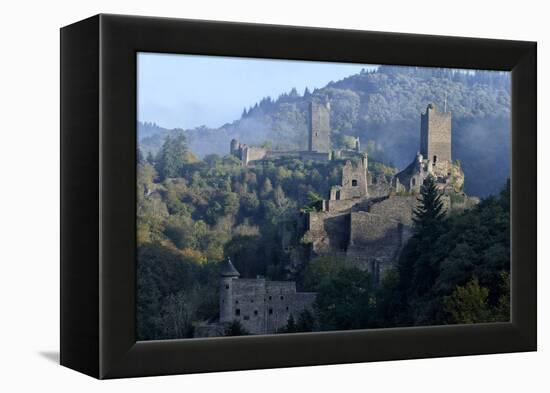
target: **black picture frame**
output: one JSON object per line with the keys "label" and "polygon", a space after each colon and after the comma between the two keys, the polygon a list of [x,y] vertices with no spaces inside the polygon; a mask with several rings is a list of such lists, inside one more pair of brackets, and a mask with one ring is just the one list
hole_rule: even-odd
{"label": "black picture frame", "polygon": [[[530,42],[325,29],[111,15],[101,14],[61,29],[61,364],[97,378],[109,378],[314,365],[527,351],[536,351],[536,170],[536,43]],[[137,51],[361,63],[465,68],[512,71],[511,242],[511,323],[502,323],[400,328],[277,335],[135,342],[136,224],[136,55]]]}

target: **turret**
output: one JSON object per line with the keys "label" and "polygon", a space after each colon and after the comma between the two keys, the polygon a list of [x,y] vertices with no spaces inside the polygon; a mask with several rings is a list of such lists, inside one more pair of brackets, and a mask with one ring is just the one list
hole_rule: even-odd
{"label": "turret", "polygon": [[240,274],[239,273],[232,263],[229,257],[221,263],[220,276],[220,313],[219,318],[220,322],[230,322],[234,319],[233,314],[233,281],[239,278]]}

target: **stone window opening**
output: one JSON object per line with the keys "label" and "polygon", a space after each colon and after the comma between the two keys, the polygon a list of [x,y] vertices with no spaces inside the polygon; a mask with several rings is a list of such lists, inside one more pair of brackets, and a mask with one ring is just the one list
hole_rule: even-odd
{"label": "stone window opening", "polygon": [[258,311],[256,310],[254,310],[254,315],[257,316],[258,315]]}
{"label": "stone window opening", "polygon": [[433,164],[435,165],[437,161],[437,157],[435,154],[433,157]]}
{"label": "stone window opening", "polygon": [[240,316],[240,309],[236,309],[235,311],[235,315],[238,316]]}
{"label": "stone window opening", "polygon": [[235,304],[239,304],[239,301],[237,300],[236,299]]}
{"label": "stone window opening", "polygon": [[229,289],[229,285],[227,283],[225,286],[226,289]]}
{"label": "stone window opening", "polygon": [[273,314],[273,310],[271,307],[269,310],[269,314],[272,315]]}
{"label": "stone window opening", "polygon": [[340,191],[336,191],[336,200],[340,200]]}
{"label": "stone window opening", "polygon": [[267,299],[272,300],[272,296],[268,296],[270,297]]}
{"label": "stone window opening", "polygon": [[359,184],[358,183],[356,179],[353,179],[352,182],[352,186],[355,187]]}
{"label": "stone window opening", "polygon": [[284,296],[281,295],[280,298],[280,300],[284,300]]}
{"label": "stone window opening", "polygon": [[411,182],[413,187],[414,186],[416,185],[416,179],[414,178],[412,178]]}
{"label": "stone window opening", "polygon": [[287,305],[286,307],[286,311],[289,311],[289,307]]}
{"label": "stone window opening", "polygon": [[245,320],[249,320],[250,319],[248,315],[246,315],[242,318]]}

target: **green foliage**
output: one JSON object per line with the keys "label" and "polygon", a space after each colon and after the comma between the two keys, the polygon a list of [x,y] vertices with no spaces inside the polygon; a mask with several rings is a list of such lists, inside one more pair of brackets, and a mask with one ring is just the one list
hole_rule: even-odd
{"label": "green foliage", "polygon": [[[245,167],[233,156],[211,156],[194,163],[182,139],[177,150],[185,152],[174,177],[159,174],[160,169],[166,173],[167,157],[175,157],[167,147],[164,159],[161,153],[151,161],[139,160],[137,186],[138,285],[137,304],[138,336],[143,339],[192,337],[194,322],[214,319],[218,315],[217,262],[229,255],[243,277],[264,276],[269,279],[288,279],[289,253],[280,245],[289,243],[295,252],[302,252],[306,261],[307,248],[300,244],[299,228],[303,219],[299,212],[319,210],[323,194],[327,195],[331,185],[338,183],[343,162],[336,160],[325,164],[291,159],[264,162],[253,167]],[[385,271],[381,283],[374,287],[369,273],[350,267],[335,255],[315,258],[293,277],[301,289],[319,293],[313,311],[292,316],[281,332],[299,332],[445,323],[469,320],[481,321],[485,314],[481,305],[486,305],[490,320],[509,320],[509,183],[498,196],[486,198],[469,210],[445,218],[440,196],[431,177],[422,187],[418,207],[414,213],[414,233],[402,252],[396,270]],[[378,174],[389,176],[394,169],[369,159]],[[478,288],[469,284],[475,276]],[[245,332],[235,325],[233,333]]]}
{"label": "green foliage", "polygon": [[319,288],[335,279],[345,265],[345,261],[341,258],[334,256],[323,256],[312,259],[308,264],[304,276],[304,287],[309,291],[316,292]]}
{"label": "green foliage", "polygon": [[217,265],[199,265],[180,253],[157,244],[152,244],[138,248],[137,269],[137,334],[139,340],[162,339],[192,337],[193,331],[192,322],[202,318],[208,319],[216,316],[218,312],[217,295]]}
{"label": "green foliage", "polygon": [[489,306],[487,301],[489,292],[487,288],[480,287],[478,280],[474,278],[464,286],[458,286],[452,294],[444,299],[445,311],[451,315],[451,319],[453,323],[469,324],[470,323],[488,322],[491,320]]}
{"label": "green foliage", "polygon": [[225,336],[243,336],[248,335],[250,334],[238,320],[234,320],[226,329],[224,333]]}
{"label": "green foliage", "polygon": [[489,305],[489,289],[480,286],[479,281],[475,277],[463,286],[457,286],[451,295],[444,298],[445,310],[449,315],[449,323],[461,323],[465,324],[470,323],[493,322],[508,322],[510,319],[510,280],[508,272],[502,272],[500,277],[502,293],[496,305]]}
{"label": "green foliage", "polygon": [[315,331],[316,327],[316,323],[314,314],[310,310],[306,309],[301,312],[296,323],[292,314],[291,314],[288,320],[286,325],[277,331],[277,333],[296,333],[311,332]]}
{"label": "green foliage", "polygon": [[319,285],[316,300],[314,305],[319,324],[320,330],[336,330],[359,329],[367,326],[374,307],[373,291],[370,274],[362,270],[355,268],[344,268],[339,271],[333,279],[324,281]]}
{"label": "green foliage", "polygon": [[172,178],[180,176],[182,168],[187,163],[186,156],[187,151],[186,138],[181,132],[173,136],[167,136],[159,153],[157,159],[157,170],[162,178]]}
{"label": "green foliage", "polygon": [[[466,284],[476,278],[479,286],[487,290],[487,306],[491,313],[490,317],[494,320],[509,320],[509,314],[510,229],[509,223],[509,182],[498,196],[486,198],[473,208],[441,220],[434,220],[435,214],[422,209],[422,218],[418,217],[414,234],[403,249],[398,262],[398,282],[393,281],[381,287],[385,291],[389,291],[396,287],[394,299],[383,296],[385,300],[380,303],[378,313],[382,315],[380,324],[385,325],[383,316],[398,316],[393,318],[393,326],[406,325],[440,324],[449,322],[445,301],[458,287],[466,287]],[[468,287],[466,293],[472,294],[474,287]]]}
{"label": "green foliage", "polygon": [[320,195],[312,191],[308,191],[308,203],[299,210],[304,213],[309,212],[320,211],[322,207],[323,199]]}
{"label": "green foliage", "polygon": [[441,196],[436,187],[434,176],[428,176],[424,182],[420,189],[420,198],[418,198],[419,205],[415,210],[413,219],[417,233],[420,232],[426,232],[433,233],[433,230],[437,228],[442,221],[445,214],[443,204],[441,200]]}

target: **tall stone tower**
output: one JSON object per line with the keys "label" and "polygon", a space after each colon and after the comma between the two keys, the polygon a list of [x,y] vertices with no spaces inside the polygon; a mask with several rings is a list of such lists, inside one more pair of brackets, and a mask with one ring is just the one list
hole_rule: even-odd
{"label": "tall stone tower", "polygon": [[314,152],[321,152],[326,153],[330,152],[330,104],[327,102],[326,104],[322,104],[311,102],[309,108],[309,143],[308,150]]}
{"label": "tall stone tower", "polygon": [[239,278],[240,275],[228,257],[224,262],[223,260],[220,271],[220,313],[219,318],[220,322],[230,322],[234,320],[233,311],[233,281]]}
{"label": "tall stone tower", "polygon": [[451,150],[451,112],[438,112],[434,104],[429,104],[426,109],[426,113],[421,114],[421,129],[420,152],[424,159],[430,160],[434,166],[440,163],[452,161]]}

